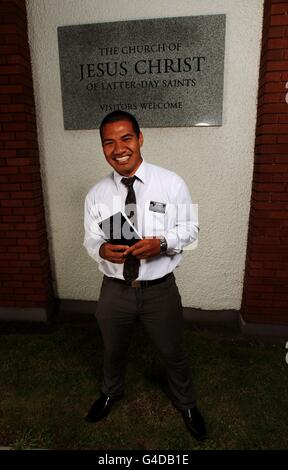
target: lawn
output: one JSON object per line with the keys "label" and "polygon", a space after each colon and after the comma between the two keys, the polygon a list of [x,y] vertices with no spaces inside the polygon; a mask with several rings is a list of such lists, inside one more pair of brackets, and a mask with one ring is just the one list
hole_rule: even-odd
{"label": "lawn", "polygon": [[141,325],[137,325],[130,350],[130,360],[127,372],[126,398],[118,403],[106,419],[96,424],[85,423],[84,418],[99,392],[102,366],[102,343],[97,325],[93,322],[88,324],[66,323],[58,325],[48,332],[30,334],[26,333],[0,334],[0,369],[0,446],[9,446],[15,449],[93,449],[97,450],[126,449],[152,450],[227,449],[288,449],[288,366],[285,361],[285,341],[276,344],[219,335],[203,330],[186,329],[184,341],[191,366],[198,397],[198,406],[206,418],[209,437],[203,444],[195,441],[186,430],[180,414],[169,401],[165,374],[158,354],[142,330]]}

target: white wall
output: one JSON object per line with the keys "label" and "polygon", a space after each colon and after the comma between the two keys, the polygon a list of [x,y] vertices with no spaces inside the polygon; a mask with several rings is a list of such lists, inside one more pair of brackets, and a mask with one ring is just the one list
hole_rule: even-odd
{"label": "white wall", "polygon": [[27,0],[28,23],[34,81],[41,163],[49,240],[57,295],[64,299],[94,300],[98,298],[101,277],[96,264],[87,254],[83,246],[83,204],[86,193],[102,177],[110,171],[103,156],[97,130],[81,131],[64,131],[63,126],[57,35],[57,26],[135,19],[213,14],[226,14],[226,36],[223,127],[207,128],[178,128],[144,129],[145,144],[143,148],[143,154],[146,160],[177,172],[185,179],[191,191],[193,202],[198,203],[201,229],[198,248],[193,251],[187,251],[180,267],[175,271],[184,305],[204,309],[238,309],[241,305],[251,187],[256,116],[256,105],[260,51],[263,0],[142,0]]}

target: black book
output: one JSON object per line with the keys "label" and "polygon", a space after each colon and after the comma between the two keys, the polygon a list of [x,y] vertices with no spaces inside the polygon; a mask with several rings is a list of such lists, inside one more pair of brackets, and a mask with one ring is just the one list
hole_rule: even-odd
{"label": "black book", "polygon": [[104,232],[104,238],[111,243],[115,245],[126,245],[131,246],[141,239],[141,237],[134,226],[130,221],[127,216],[124,212],[119,211],[106,219],[102,220],[99,224],[100,229]]}

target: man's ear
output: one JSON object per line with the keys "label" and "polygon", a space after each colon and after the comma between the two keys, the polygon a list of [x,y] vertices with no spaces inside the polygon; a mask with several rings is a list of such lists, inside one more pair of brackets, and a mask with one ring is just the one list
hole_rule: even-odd
{"label": "man's ear", "polygon": [[144,140],[142,132],[140,130],[139,138],[139,140],[140,148],[143,144]]}

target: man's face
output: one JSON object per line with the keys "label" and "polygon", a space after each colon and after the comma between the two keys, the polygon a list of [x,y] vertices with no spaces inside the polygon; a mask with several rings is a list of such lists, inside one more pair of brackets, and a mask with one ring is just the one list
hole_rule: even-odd
{"label": "man's face", "polygon": [[138,138],[131,122],[123,120],[104,125],[102,132],[102,145],[104,154],[108,163],[120,174],[127,176],[132,176],[136,171],[142,161],[140,150],[143,143],[143,136],[141,132]]}

